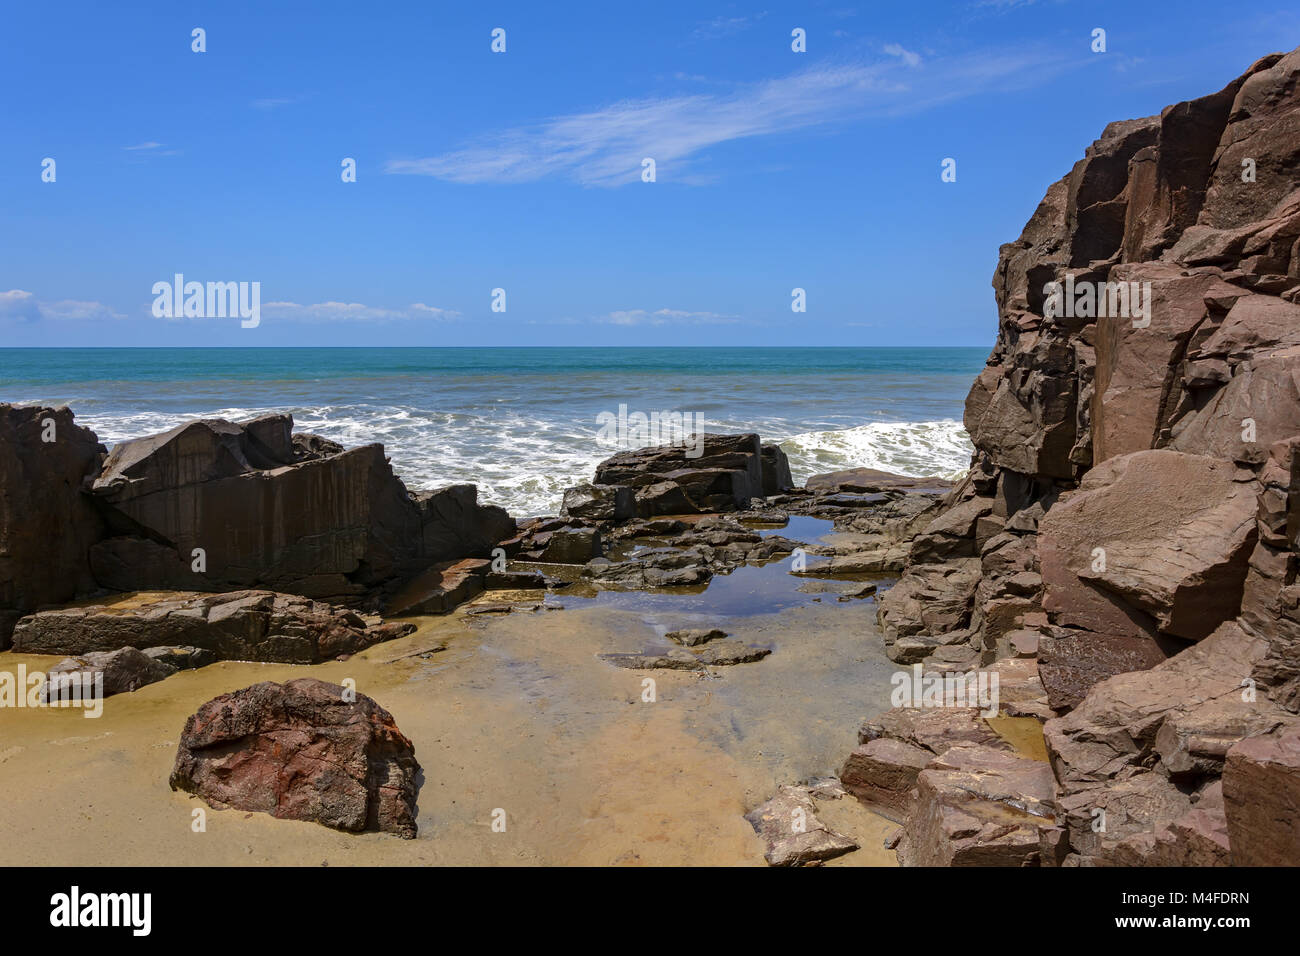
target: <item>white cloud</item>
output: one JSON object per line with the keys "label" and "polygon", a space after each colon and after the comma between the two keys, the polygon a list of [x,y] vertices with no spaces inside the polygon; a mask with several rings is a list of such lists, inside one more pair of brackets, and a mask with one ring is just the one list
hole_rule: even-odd
{"label": "white cloud", "polygon": [[63,300],[48,302],[38,300],[33,293],[16,289],[0,293],[0,319],[15,319],[23,321],[49,320],[54,321],[79,321],[121,319],[126,317],[105,305],[96,301]]}
{"label": "white cloud", "polygon": [[689,311],[664,308],[653,311],[638,309],[614,311],[594,320],[601,323],[625,326],[680,324],[731,324],[739,321],[739,317],[704,311]]}
{"label": "white cloud", "polygon": [[39,309],[33,293],[16,289],[0,293],[0,317],[11,319],[34,320],[39,319]]}
{"label": "white cloud", "polygon": [[326,302],[307,304],[282,301],[265,303],[262,307],[262,316],[284,321],[322,322],[341,321],[355,321],[378,322],[413,320],[454,321],[460,317],[461,313],[419,303],[414,303],[404,308],[390,309],[365,305],[360,303]]}
{"label": "white cloud", "polygon": [[743,31],[761,20],[767,15],[765,11],[754,16],[726,17],[719,16],[699,24],[693,33],[693,37],[699,39],[708,39],[728,36]]}
{"label": "white cloud", "polygon": [[1040,82],[1084,62],[1053,51],[1022,50],[996,54],[986,53],[921,63],[918,55],[899,48],[899,54],[872,64],[820,67],[766,81],[737,86],[727,93],[706,93],[622,101],[587,112],[571,114],[485,136],[458,149],[433,157],[387,161],[385,173],[429,176],[453,183],[522,183],[560,176],[591,186],[614,186],[640,181],[642,158],[655,158],[659,181],[682,181],[691,159],[710,147],[737,140],[923,110],[945,102],[1002,87]]}
{"label": "white cloud", "polygon": [[887,54],[899,58],[903,63],[909,67],[916,67],[920,65],[921,61],[921,56],[914,52],[907,50],[897,43],[891,43],[884,46],[883,51]]}
{"label": "white cloud", "polygon": [[122,148],[127,151],[131,151],[152,150],[161,148],[164,144],[152,141],[149,141],[132,146],[126,146]]}

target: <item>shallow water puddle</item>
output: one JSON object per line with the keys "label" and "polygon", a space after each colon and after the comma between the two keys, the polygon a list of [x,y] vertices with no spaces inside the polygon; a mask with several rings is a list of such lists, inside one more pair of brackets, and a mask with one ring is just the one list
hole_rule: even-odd
{"label": "shallow water puddle", "polygon": [[[789,574],[794,558],[788,554],[760,564],[745,564],[726,574],[715,574],[706,585],[689,588],[667,588],[654,591],[625,591],[609,589],[592,592],[580,585],[562,592],[560,600],[570,606],[585,602],[620,610],[669,613],[684,619],[703,619],[711,616],[738,617],[776,613],[789,608],[837,600],[836,584],[830,584],[825,592],[799,589],[815,579]],[[785,526],[755,526],[752,530],[764,537],[778,535],[813,545],[835,530],[832,521],[804,516],[792,516]],[[828,559],[816,556],[808,556],[809,567]],[[840,587],[847,589],[860,580],[844,578]],[[637,543],[640,548],[659,546],[642,541]],[[636,554],[636,547],[627,550],[628,554]]]}
{"label": "shallow water puddle", "polygon": [[[562,611],[420,618],[418,632],[341,661],[309,666],[220,662],[105,701],[103,717],[91,721],[68,711],[18,710],[1,714],[0,864],[413,864],[675,864],[762,865],[762,845],[742,816],[785,784],[834,773],[853,746],[860,719],[887,708],[894,665],[886,659],[874,627],[874,602],[799,593],[786,559],[721,575],[696,594],[609,593],[586,600],[561,592]],[[424,769],[416,840],[336,833],[317,825],[215,809],[166,785],[178,738],[188,716],[208,699],[262,680],[282,681],[305,675],[337,683],[348,678],[392,713]],[[719,626],[740,641],[774,648],[765,660],[700,673],[622,670],[599,659],[598,654],[643,650],[673,627]],[[847,798],[819,806],[824,821],[860,841],[863,848],[829,865],[893,865],[880,840],[893,825]],[[798,518],[776,532],[812,543],[831,523]],[[48,669],[58,658],[5,653],[0,666]],[[489,826],[494,809],[506,810],[507,831],[499,834]],[[193,810],[205,809],[206,832],[191,830]]]}

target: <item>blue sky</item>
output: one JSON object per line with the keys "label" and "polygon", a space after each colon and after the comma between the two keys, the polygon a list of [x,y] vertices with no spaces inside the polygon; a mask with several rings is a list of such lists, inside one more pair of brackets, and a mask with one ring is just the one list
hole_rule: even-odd
{"label": "blue sky", "polygon": [[[1155,113],[1166,104],[1218,90],[1263,54],[1300,45],[1300,11],[1285,3],[978,0],[944,3],[776,3],[516,4],[193,2],[97,3],[8,4],[0,48],[0,345],[991,345],[997,320],[990,284],[999,244],[1015,239],[1049,184],[1065,173],[1109,121]],[[230,318],[155,319],[152,286],[181,272],[189,281],[260,282],[262,313],[257,329]],[[806,289],[807,312],[790,311],[793,288]],[[941,181],[941,161],[957,159],[957,182]],[[356,159],[357,182],[341,182],[343,158]],[[792,29],[806,30],[807,53],[792,52]],[[192,28],[206,30],[206,53],[192,52]],[[1106,53],[1090,51],[1095,27],[1106,29]],[[656,159],[656,182],[642,182],[642,158]],[[492,53],[492,29],[506,30],[506,52]],[[506,312],[492,312],[492,289],[506,289]],[[41,181],[44,158],[55,159],[56,181]]]}

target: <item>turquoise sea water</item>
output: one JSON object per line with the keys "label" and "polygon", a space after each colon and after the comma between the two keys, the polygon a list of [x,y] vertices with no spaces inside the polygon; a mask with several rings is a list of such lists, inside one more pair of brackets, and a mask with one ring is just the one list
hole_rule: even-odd
{"label": "turquoise sea water", "polygon": [[299,427],[350,445],[383,441],[397,471],[415,489],[463,481],[477,482],[482,497],[523,515],[555,512],[563,489],[590,476],[594,465],[620,448],[600,439],[601,414],[679,412],[703,421],[707,431],[755,431],[784,445],[798,481],[816,472],[864,464],[912,474],[955,474],[965,469],[972,449],[960,423],[965,396],[988,351],[968,348],[499,348],[483,349],[395,348],[353,349],[0,349],[0,402],[66,404],[108,444],[166,429],[195,416],[241,419],[271,411],[292,412]]}

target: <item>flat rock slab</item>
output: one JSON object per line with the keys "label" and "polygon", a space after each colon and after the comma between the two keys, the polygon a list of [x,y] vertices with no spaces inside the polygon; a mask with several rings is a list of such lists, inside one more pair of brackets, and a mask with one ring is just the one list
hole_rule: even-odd
{"label": "flat rock slab", "polygon": [[739,641],[723,640],[709,643],[696,653],[682,648],[675,648],[663,653],[648,652],[637,654],[601,654],[601,659],[618,666],[630,669],[661,669],[700,670],[710,666],[725,666],[758,661],[771,654],[770,648],[759,648],[746,645]]}
{"label": "flat rock slab", "polygon": [[816,807],[808,788],[783,786],[774,797],[745,815],[746,819],[766,845],[765,859],[771,866],[815,865],[858,849],[856,842],[826,827],[816,816]]}
{"label": "flat rock slab", "polygon": [[209,652],[217,659],[285,663],[320,663],[412,632],[415,626],[407,623],[378,623],[378,618],[364,617],[351,610],[297,596],[257,590],[213,594],[197,592],[126,595],[114,602],[38,612],[20,620],[14,631],[15,649],[25,653],[81,655],[130,647],[146,649],[185,646]]}
{"label": "flat rock slab", "polygon": [[726,631],[716,629],[683,629],[667,632],[664,637],[678,644],[691,647],[727,637]]}
{"label": "flat rock slab", "polygon": [[952,483],[944,479],[935,477],[910,477],[870,468],[856,468],[811,476],[807,479],[804,486],[806,490],[820,494],[841,492],[858,493],[868,493],[890,491],[931,491],[941,493],[949,489]]}
{"label": "flat rock slab", "polygon": [[185,724],[170,781],[171,789],[191,792],[215,807],[267,813],[277,818],[302,820],[349,832],[382,831],[413,839],[416,834],[416,801],[420,769],[411,743],[399,730],[390,714],[369,697],[309,677],[282,683],[265,682],[207,701]]}
{"label": "flat rock slab", "polygon": [[385,607],[386,613],[393,615],[445,614],[481,593],[485,588],[485,577],[491,562],[484,559],[465,559],[434,565],[412,579],[387,601]]}

